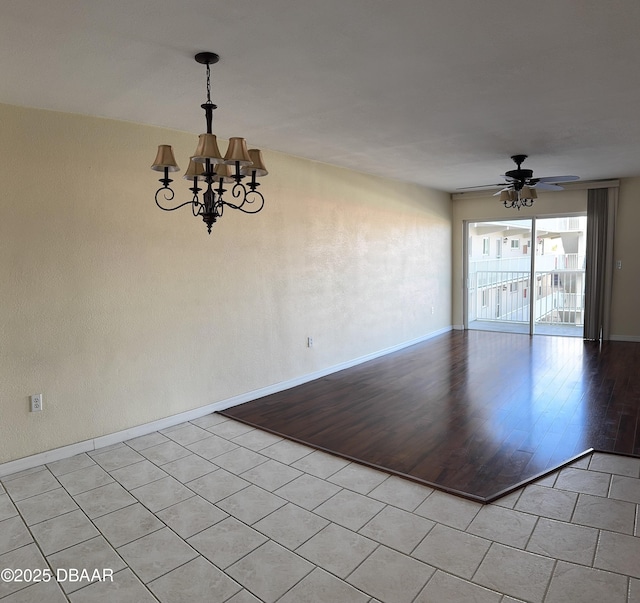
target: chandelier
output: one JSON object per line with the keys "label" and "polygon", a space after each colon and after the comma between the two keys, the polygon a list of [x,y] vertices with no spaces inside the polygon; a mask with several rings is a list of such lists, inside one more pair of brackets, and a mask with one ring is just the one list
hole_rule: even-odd
{"label": "chandelier", "polygon": [[[201,216],[210,234],[213,224],[222,217],[225,206],[245,213],[254,214],[262,210],[265,201],[263,196],[257,189],[259,185],[257,178],[268,174],[263,162],[261,151],[257,149],[248,149],[244,138],[234,137],[230,138],[226,153],[223,157],[219,150],[216,137],[212,132],[213,111],[218,107],[211,102],[210,89],[210,65],[219,62],[219,56],[211,52],[202,52],[195,55],[195,61],[206,66],[207,101],[200,106],[205,110],[206,122],[206,133],[200,135],[198,145],[183,177],[191,183],[192,199],[174,206],[164,206],[160,201],[160,195],[166,203],[174,199],[175,194],[170,185],[173,181],[168,173],[179,171],[171,145],[159,145],[157,155],[151,169],[155,171],[163,172],[163,178],[159,179],[163,186],[156,191],[155,200],[158,207],[165,211],[173,211],[190,204],[194,216]],[[225,197],[225,193],[229,192],[225,185],[229,185],[232,201]],[[250,178],[247,183],[242,182],[246,178]]]}
{"label": "chandelier", "polygon": [[531,207],[537,197],[536,189],[526,186],[522,186],[521,188],[505,189],[500,192],[500,199],[506,208],[516,208],[519,210],[523,207]]}

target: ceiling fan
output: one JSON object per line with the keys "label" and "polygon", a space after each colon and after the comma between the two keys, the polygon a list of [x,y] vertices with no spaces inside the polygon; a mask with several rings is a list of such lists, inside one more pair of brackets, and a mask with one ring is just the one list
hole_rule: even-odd
{"label": "ceiling fan", "polygon": [[464,187],[468,189],[476,189],[480,188],[502,186],[501,190],[494,194],[494,196],[500,195],[500,199],[507,208],[513,208],[530,207],[537,196],[536,190],[558,191],[564,188],[558,184],[578,180],[580,177],[568,175],[533,178],[533,170],[520,167],[528,155],[521,154],[510,156],[518,168],[506,172],[501,176],[506,182],[472,187]]}

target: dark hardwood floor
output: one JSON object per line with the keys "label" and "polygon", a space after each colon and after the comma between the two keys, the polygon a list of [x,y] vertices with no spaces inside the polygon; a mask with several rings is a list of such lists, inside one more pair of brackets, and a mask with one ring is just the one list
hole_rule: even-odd
{"label": "dark hardwood floor", "polygon": [[225,410],[224,415],[353,460],[483,502],[490,501],[592,449],[640,456],[640,344],[621,342],[591,343],[578,339],[476,331],[453,331],[428,341],[296,387]]}

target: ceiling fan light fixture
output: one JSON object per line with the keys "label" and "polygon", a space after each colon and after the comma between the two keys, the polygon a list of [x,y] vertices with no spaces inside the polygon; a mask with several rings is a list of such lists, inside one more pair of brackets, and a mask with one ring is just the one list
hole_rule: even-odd
{"label": "ceiling fan light fixture", "polygon": [[518,192],[513,189],[508,189],[501,192],[500,199],[505,205],[513,203],[518,200]]}
{"label": "ceiling fan light fixture", "polygon": [[506,209],[515,208],[519,210],[523,207],[531,207],[537,197],[535,190],[528,187],[524,187],[519,190],[511,189],[502,191],[500,198]]}
{"label": "ceiling fan light fixture", "polygon": [[551,191],[564,189],[558,183],[572,182],[580,178],[572,175],[561,176],[539,177],[534,178],[532,170],[520,168],[527,155],[514,155],[510,157],[516,164],[518,169],[507,171],[501,176],[506,182],[472,187],[464,187],[457,190],[503,187],[500,191],[496,192],[493,196],[500,196],[500,201],[508,208],[531,207],[537,196],[536,187],[541,190]]}
{"label": "ceiling fan light fixture", "polygon": [[500,202],[505,203],[512,200],[512,195],[514,191],[510,190],[502,190],[500,194]]}
{"label": "ceiling fan light fixture", "polygon": [[533,170],[521,168],[521,165],[528,155],[514,155],[510,158],[517,164],[517,169],[505,172],[505,177],[509,182],[509,191],[513,195],[508,198],[501,196],[501,200],[506,208],[515,208],[519,210],[523,207],[532,207],[537,196],[537,192],[535,188],[538,185],[546,190],[562,190],[562,187],[557,186],[555,182],[567,182],[580,179],[575,176],[557,176],[538,178],[533,178]]}

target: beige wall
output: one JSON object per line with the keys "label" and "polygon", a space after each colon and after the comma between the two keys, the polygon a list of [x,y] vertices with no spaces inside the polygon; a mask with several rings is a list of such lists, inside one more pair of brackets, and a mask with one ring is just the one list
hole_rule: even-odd
{"label": "beige wall", "polygon": [[[360,174],[275,153],[264,154],[271,173],[262,185],[268,204],[261,214],[249,216],[228,210],[211,235],[187,207],[174,213],[161,212],[153,203],[158,174],[148,169],[158,143],[172,143],[181,167],[195,147],[196,135],[119,122],[0,105],[0,163],[3,173],[0,236],[0,462],[111,433],[320,370],[448,327],[451,323],[451,202],[447,194]],[[43,392],[45,411],[29,413],[28,395]],[[179,177],[175,183],[179,198],[188,199],[187,183]],[[307,350],[306,336],[314,337],[315,347]]]}
{"label": "beige wall", "polygon": [[640,313],[637,308],[640,301],[640,253],[639,249],[640,227],[640,178],[621,179],[619,193],[619,199],[614,248],[614,259],[622,261],[622,270],[615,269],[613,273],[613,287],[611,319],[611,338],[632,340],[640,342]]}
{"label": "beige wall", "polygon": [[[640,341],[640,314],[635,310],[640,296],[640,255],[637,251],[638,225],[640,221],[640,178],[620,180],[614,251],[615,259],[623,262],[623,270],[614,270],[613,279],[611,325],[611,339]],[[463,324],[463,256],[462,252],[464,221],[502,219],[511,217],[550,216],[586,212],[587,190],[583,189],[549,193],[542,193],[532,208],[519,210],[506,210],[494,196],[473,194],[453,196],[453,235],[452,324],[457,327]]]}

